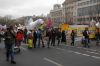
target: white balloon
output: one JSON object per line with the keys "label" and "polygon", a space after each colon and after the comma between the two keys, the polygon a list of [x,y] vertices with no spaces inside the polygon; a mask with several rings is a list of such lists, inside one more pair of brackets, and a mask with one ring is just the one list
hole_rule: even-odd
{"label": "white balloon", "polygon": [[96,21],[92,19],[91,23],[90,21],[90,26],[93,27],[95,27]]}
{"label": "white balloon", "polygon": [[98,22],[97,21],[96,25],[99,29],[100,27],[100,23]]}
{"label": "white balloon", "polygon": [[8,27],[5,25],[1,27],[4,29],[6,29]]}
{"label": "white balloon", "polygon": [[43,24],[44,20],[43,22],[43,19],[39,19],[38,18],[37,23],[42,24]]}
{"label": "white balloon", "polygon": [[44,20],[43,22],[43,19],[37,19],[37,20],[33,22],[32,18],[31,20],[28,21],[29,23],[27,27],[30,31],[31,28],[31,30],[35,28],[38,24],[43,24]]}

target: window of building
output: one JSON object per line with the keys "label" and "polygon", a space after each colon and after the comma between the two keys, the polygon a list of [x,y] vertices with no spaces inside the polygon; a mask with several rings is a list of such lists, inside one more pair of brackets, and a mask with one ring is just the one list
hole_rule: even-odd
{"label": "window of building", "polygon": [[100,0],[97,0],[97,2],[100,2]]}

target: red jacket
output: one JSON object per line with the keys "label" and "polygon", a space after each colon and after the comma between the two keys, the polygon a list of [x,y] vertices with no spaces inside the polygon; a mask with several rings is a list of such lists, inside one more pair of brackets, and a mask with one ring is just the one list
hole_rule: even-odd
{"label": "red jacket", "polygon": [[16,36],[17,40],[23,40],[24,36],[21,32],[18,32]]}

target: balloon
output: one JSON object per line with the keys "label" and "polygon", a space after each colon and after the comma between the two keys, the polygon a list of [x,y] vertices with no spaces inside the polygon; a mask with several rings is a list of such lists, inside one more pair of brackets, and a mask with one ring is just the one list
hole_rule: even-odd
{"label": "balloon", "polygon": [[39,24],[43,24],[44,23],[43,19],[39,19],[35,21]]}
{"label": "balloon", "polygon": [[96,21],[92,19],[91,23],[90,21],[90,26],[93,27],[95,27]]}
{"label": "balloon", "polygon": [[28,29],[31,30],[37,27],[39,26],[37,25],[40,25],[44,23],[43,19],[37,19],[37,20],[33,22],[33,20],[31,19],[28,21],[29,23],[27,26]]}
{"label": "balloon", "polygon": [[4,29],[6,29],[8,27],[5,25],[1,27]]}
{"label": "balloon", "polygon": [[100,23],[98,22],[97,21],[96,25],[99,29],[100,27]]}

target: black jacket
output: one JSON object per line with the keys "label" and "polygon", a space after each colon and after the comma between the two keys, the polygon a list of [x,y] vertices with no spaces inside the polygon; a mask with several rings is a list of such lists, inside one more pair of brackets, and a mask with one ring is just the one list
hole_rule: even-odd
{"label": "black jacket", "polygon": [[4,35],[5,39],[5,44],[11,44],[9,45],[14,44],[15,39],[15,35],[11,32],[10,31],[6,31]]}
{"label": "black jacket", "polygon": [[83,36],[86,38],[89,38],[89,36],[86,30],[83,32]]}

